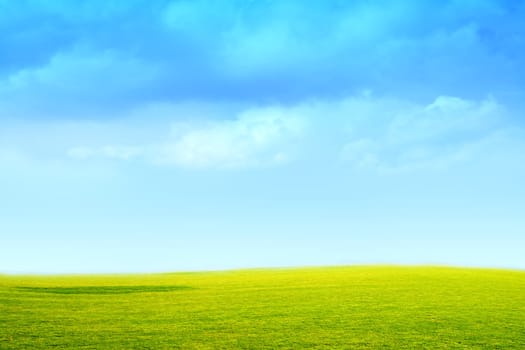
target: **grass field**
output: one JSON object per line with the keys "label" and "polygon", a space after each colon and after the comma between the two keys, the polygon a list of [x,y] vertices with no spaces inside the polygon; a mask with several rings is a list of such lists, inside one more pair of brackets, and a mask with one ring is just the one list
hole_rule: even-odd
{"label": "grass field", "polygon": [[242,348],[251,349],[296,348],[461,349],[525,349],[525,272],[501,270],[425,267],[332,267],[324,268],[249,270],[218,272],[104,276],[0,276],[0,349],[72,348],[95,349],[218,349]]}

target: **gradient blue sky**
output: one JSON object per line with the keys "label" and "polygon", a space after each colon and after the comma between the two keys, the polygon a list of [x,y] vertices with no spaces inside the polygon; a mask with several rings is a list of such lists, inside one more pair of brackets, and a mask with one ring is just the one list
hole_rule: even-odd
{"label": "gradient blue sky", "polygon": [[421,263],[525,268],[525,1],[435,1],[241,0],[23,1],[0,0],[0,272],[19,273],[166,271],[271,266],[381,263]]}

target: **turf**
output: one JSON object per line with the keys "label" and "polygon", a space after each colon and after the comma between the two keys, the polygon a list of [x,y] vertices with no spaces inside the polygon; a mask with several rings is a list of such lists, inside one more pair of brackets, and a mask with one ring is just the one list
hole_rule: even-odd
{"label": "turf", "polygon": [[355,349],[525,349],[525,272],[505,270],[426,267],[333,267],[327,268],[282,269],[145,275],[91,276],[0,276],[0,349],[70,348],[75,349],[275,349],[315,348],[320,349],[346,348]]}

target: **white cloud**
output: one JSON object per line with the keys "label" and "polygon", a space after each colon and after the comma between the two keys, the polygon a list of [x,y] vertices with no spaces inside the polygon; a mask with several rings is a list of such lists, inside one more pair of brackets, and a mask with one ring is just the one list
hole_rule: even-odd
{"label": "white cloud", "polygon": [[431,141],[437,138],[441,138],[449,136],[456,133],[471,133],[485,130],[495,125],[501,120],[502,106],[490,98],[480,102],[468,101],[456,97],[440,96],[427,106],[414,106],[409,110],[396,111],[396,114],[391,122],[387,132],[389,140],[397,143],[406,142]]}
{"label": "white cloud", "polygon": [[182,166],[199,168],[208,167],[231,168],[278,164],[288,161],[292,151],[291,141],[301,135],[305,127],[305,121],[284,109],[276,108],[246,110],[237,119],[215,122],[210,122],[186,131],[172,142],[166,144],[161,147],[161,153],[157,160],[162,163],[171,163]]}
{"label": "white cloud", "polygon": [[[75,159],[89,159],[106,158],[118,160],[127,160],[140,159],[157,164],[199,169],[208,168],[238,168],[268,166],[286,163],[292,159],[296,150],[294,143],[303,135],[308,121],[292,109],[277,107],[249,109],[240,112],[236,119],[206,120],[189,118],[186,123],[179,122],[172,125],[172,131],[170,135],[157,134],[147,142],[123,144],[109,144],[87,146],[77,145],[70,147],[67,151],[68,156]],[[122,139],[123,135],[115,135],[116,138]]]}
{"label": "white cloud", "polygon": [[335,160],[354,168],[394,171],[427,168],[445,168],[458,163],[470,161],[482,157],[489,147],[497,147],[506,138],[517,138],[516,133],[522,136],[522,131],[508,132],[510,123],[505,108],[492,98],[476,101],[447,96],[440,96],[426,104],[390,98],[376,98],[370,92],[338,100],[311,101],[289,106],[260,107],[238,111],[235,118],[225,119],[201,110],[197,119],[184,108],[186,118],[178,114],[176,120],[186,120],[171,125],[171,133],[163,131],[170,128],[166,114],[158,123],[167,123],[163,126],[149,123],[148,137],[141,137],[137,130],[122,129],[114,126],[115,142],[110,142],[108,134],[103,138],[105,143],[69,146],[67,153],[70,157],[78,159],[90,159],[103,158],[126,161],[135,159],[153,164],[198,169],[233,169],[280,165],[300,159],[319,166]]}
{"label": "white cloud", "polygon": [[475,155],[475,145],[505,129],[506,110],[491,97],[481,101],[471,101],[455,97],[439,96],[431,103],[427,105],[410,103],[406,104],[395,104],[379,99],[369,99],[368,103],[372,105],[359,101],[359,108],[352,107],[357,101],[351,101],[347,106],[349,114],[353,110],[359,110],[366,113],[371,110],[381,114],[382,123],[355,118],[349,123],[352,130],[351,136],[342,149],[341,154],[342,159],[358,167],[367,167],[372,166],[386,170],[396,170],[418,167],[443,167],[455,162],[466,160]]}

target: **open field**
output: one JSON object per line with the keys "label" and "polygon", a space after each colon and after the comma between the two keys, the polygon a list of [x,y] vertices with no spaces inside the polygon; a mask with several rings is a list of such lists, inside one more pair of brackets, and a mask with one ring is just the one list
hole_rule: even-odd
{"label": "open field", "polygon": [[322,268],[247,270],[216,272],[105,276],[0,276],[0,349],[74,348],[95,349],[212,349],[335,348],[428,349],[525,349],[525,272],[500,270],[428,267],[332,267]]}

